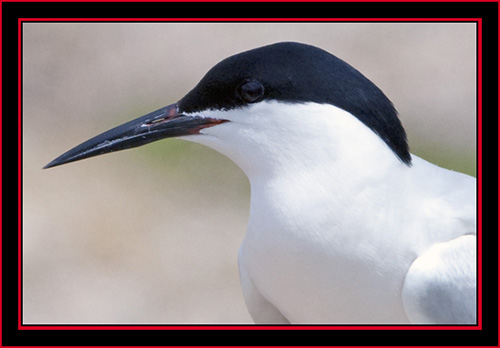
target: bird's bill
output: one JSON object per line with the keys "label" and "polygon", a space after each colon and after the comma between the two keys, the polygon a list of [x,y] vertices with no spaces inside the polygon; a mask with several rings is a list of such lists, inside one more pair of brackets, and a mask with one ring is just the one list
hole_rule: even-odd
{"label": "bird's bill", "polygon": [[198,134],[202,129],[222,123],[227,121],[222,119],[206,118],[199,116],[186,115],[179,113],[177,104],[172,104],[114,128],[86,141],[63,154],[49,163],[43,168],[48,168],[83,159],[111,152],[137,147],[160,139],[187,135]]}

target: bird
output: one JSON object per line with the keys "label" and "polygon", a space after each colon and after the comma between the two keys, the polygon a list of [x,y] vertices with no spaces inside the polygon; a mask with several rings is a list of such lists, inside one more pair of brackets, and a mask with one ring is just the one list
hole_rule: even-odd
{"label": "bird", "polygon": [[207,146],[228,157],[243,170],[250,182],[250,209],[247,230],[238,254],[239,276],[247,309],[256,324],[386,324],[477,325],[476,178],[440,167],[410,153],[407,137],[394,105],[376,85],[348,63],[319,47],[299,42],[277,42],[232,55],[213,66],[191,91],[178,101],[93,137],[56,158],[43,168],[47,168],[107,153],[139,146],[162,139],[175,137]]}

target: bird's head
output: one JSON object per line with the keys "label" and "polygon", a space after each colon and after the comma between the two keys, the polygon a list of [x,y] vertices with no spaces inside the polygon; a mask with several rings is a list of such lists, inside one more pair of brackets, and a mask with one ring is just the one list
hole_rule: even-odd
{"label": "bird's head", "polygon": [[[103,133],[77,146],[49,163],[46,168],[114,151],[140,146],[163,138],[178,137],[207,145],[230,157],[245,170],[245,166],[257,166],[260,162],[285,160],[299,149],[307,156],[308,151],[326,151],[335,153],[337,147],[343,147],[342,139],[350,137],[349,145],[354,151],[364,146],[361,138],[367,133],[378,138],[389,153],[408,166],[411,162],[404,130],[390,101],[376,86],[358,71],[340,59],[325,51],[310,45],[288,42],[283,42],[262,47],[234,55],[215,65],[189,93],[179,101]],[[352,133],[361,133],[353,139]]]}

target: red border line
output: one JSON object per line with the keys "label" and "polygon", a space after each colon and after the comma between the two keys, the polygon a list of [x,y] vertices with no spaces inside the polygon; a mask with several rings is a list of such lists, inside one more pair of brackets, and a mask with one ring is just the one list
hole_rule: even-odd
{"label": "red border line", "polygon": [[18,23],[18,206],[18,230],[18,292],[19,290],[18,298],[19,306],[18,311],[19,321],[21,325],[22,311],[21,297],[22,287],[22,215],[22,163],[22,24],[20,20]]}
{"label": "red border line", "polygon": [[[482,25],[482,18],[323,18],[192,18],[53,18],[18,18],[18,25],[18,125],[19,129],[18,154],[18,186],[19,208],[18,217],[18,240],[19,244],[18,271],[19,278],[18,285],[18,330],[25,330],[240,330],[244,329],[255,330],[482,330],[482,300],[481,296],[482,282],[481,246],[482,238],[482,214],[481,210],[482,186],[482,148],[481,144],[482,134]],[[445,325],[441,326],[413,325],[319,325],[215,325],[180,325],[176,324],[146,325],[137,324],[123,325],[63,325],[31,325],[22,323],[22,222],[21,189],[22,175],[21,171],[22,145],[21,138],[22,114],[21,110],[22,104],[22,23],[27,22],[155,22],[153,21],[170,22],[212,22],[216,21],[229,22],[385,22],[477,22],[477,28],[477,93],[478,159],[478,232],[478,321],[477,325]],[[418,0],[424,2],[433,0]],[[368,2],[373,0],[364,0]]]}
{"label": "red border line", "polygon": [[331,331],[341,330],[402,330],[481,330],[475,325],[468,326],[462,325],[451,325],[433,326],[409,324],[407,325],[343,325],[303,325],[299,324],[287,325],[267,325],[237,324],[233,325],[223,324],[220,325],[214,324],[201,325],[197,324],[173,324],[143,325],[139,324],[119,325],[96,325],[98,324],[90,325],[28,325],[24,324],[19,330],[333,330]]}
{"label": "red border line", "polygon": [[477,201],[476,205],[477,213],[477,229],[476,233],[477,237],[477,310],[477,323],[479,327],[482,327],[482,250],[482,108],[482,28],[482,21],[479,19],[477,26],[477,92],[477,141],[476,139],[477,147],[476,151],[477,153]]}
{"label": "red border line", "polygon": [[[3,276],[0,276],[0,313],[3,313]],[[3,168],[2,166],[3,160],[2,156],[3,152],[2,142],[0,140],[0,182],[3,183]],[[0,53],[0,57],[3,57],[3,53],[2,48],[3,44],[2,42],[3,34],[2,27],[0,24]],[[3,110],[3,92],[2,87],[3,83],[0,83],[0,109]],[[3,209],[0,209],[0,226],[3,226]],[[3,81],[3,63],[2,61],[0,72],[0,81]],[[22,158],[21,157],[20,148],[20,140],[18,142],[18,159]],[[0,274],[3,269],[2,259],[4,258],[0,256]],[[0,327],[3,328],[3,315],[0,315]],[[0,184],[0,196],[3,197],[3,186],[4,185]],[[3,134],[2,123],[4,122],[0,122],[0,134]],[[0,238],[0,250],[3,250],[2,245],[3,247],[2,240],[3,238]],[[0,18],[3,18],[2,13],[2,6],[0,6]],[[19,214],[19,219],[21,215],[20,211],[21,207],[19,204],[18,208]],[[20,203],[20,192],[18,189],[18,200]],[[19,235],[20,233],[20,219],[18,222]],[[21,186],[20,176],[17,181],[19,181],[18,186]],[[3,115],[0,110],[0,116],[3,121]],[[2,204],[3,198],[0,202],[0,207],[3,208]],[[20,267],[22,263],[18,263],[18,267]],[[20,133],[17,134],[19,139],[20,139]],[[3,233],[3,228],[2,230],[0,233]],[[18,132],[20,132],[20,128],[19,128]]]}
{"label": "red border line", "polygon": [[[229,2],[269,2],[269,0],[204,0],[150,0],[147,2],[215,2],[220,3]],[[381,2],[378,0],[314,0],[317,2],[363,2]],[[436,0],[385,0],[385,2],[428,2],[436,2]],[[46,0],[2,0],[2,2],[46,2]],[[471,2],[471,0],[440,0],[440,2]],[[272,0],[278,2],[303,2],[303,0]],[[138,0],[106,0],[112,2],[135,2]],[[54,2],[79,2],[79,0],[51,0]],[[83,2],[102,2],[102,0],[83,0]],[[496,0],[481,0],[481,2],[499,2]]]}
{"label": "red border line", "polygon": [[399,18],[337,18],[333,17],[315,18],[254,18],[173,18],[166,17],[150,18],[141,18],[136,18],[19,18],[18,20],[22,22],[260,22],[311,22],[398,22],[480,22],[482,18]]}

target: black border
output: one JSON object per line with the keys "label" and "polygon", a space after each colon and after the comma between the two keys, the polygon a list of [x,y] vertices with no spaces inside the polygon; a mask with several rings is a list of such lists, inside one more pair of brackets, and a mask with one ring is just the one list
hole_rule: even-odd
{"label": "black border", "polygon": [[[13,231],[11,219],[17,219],[18,195],[4,189],[9,183],[18,182],[18,154],[12,138],[17,135],[18,47],[18,18],[129,18],[168,17],[195,18],[220,18],[226,16],[232,18],[276,18],[285,17],[312,18],[317,17],[358,18],[482,18],[483,68],[483,162],[488,164],[487,174],[483,171],[483,201],[499,202],[490,195],[497,195],[498,123],[497,115],[498,79],[498,2],[484,2],[436,3],[432,2],[406,3],[387,2],[341,3],[173,3],[153,2],[149,3],[87,2],[2,2],[2,133],[2,180],[3,191],[2,199],[2,345],[16,346],[65,345],[254,345],[431,345],[465,346],[498,345],[498,278],[498,241],[496,233],[483,234],[483,330],[248,330],[231,330],[235,335],[222,330],[18,330],[18,312],[17,303],[18,287],[17,256],[18,249],[17,230]],[[486,223],[493,217],[498,228],[496,213],[488,215],[483,212],[483,226],[494,226]]]}

